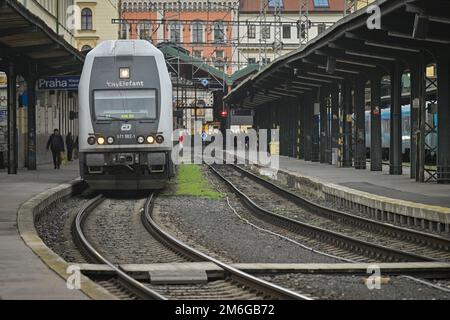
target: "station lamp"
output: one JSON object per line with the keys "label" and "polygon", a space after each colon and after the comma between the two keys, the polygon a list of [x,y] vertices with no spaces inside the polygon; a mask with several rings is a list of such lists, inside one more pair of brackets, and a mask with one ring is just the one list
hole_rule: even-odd
{"label": "station lamp", "polygon": [[130,68],[128,67],[120,68],[119,71],[119,78],[122,79],[129,79],[130,77]]}

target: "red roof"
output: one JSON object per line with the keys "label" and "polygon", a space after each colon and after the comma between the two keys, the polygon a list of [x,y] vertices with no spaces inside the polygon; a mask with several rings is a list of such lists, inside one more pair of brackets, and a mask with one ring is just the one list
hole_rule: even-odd
{"label": "red roof", "polygon": [[[309,0],[309,12],[344,12],[344,4],[345,0],[328,0],[330,6],[325,8],[322,7],[318,8],[314,6],[314,0]],[[260,12],[260,0],[240,0],[240,13],[251,12]],[[282,0],[283,4],[282,11],[287,12],[300,12],[300,0]],[[267,7],[267,11],[272,11],[273,8]],[[270,0],[264,0],[266,4]]]}

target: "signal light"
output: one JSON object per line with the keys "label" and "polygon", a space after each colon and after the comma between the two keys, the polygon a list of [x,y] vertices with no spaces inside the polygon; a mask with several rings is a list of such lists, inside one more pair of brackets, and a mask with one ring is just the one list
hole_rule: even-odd
{"label": "signal light", "polygon": [[111,136],[107,138],[108,145],[109,144],[113,144],[115,140],[114,137]]}
{"label": "signal light", "polygon": [[145,142],[145,138],[143,136],[139,136],[137,139],[137,141],[139,144],[143,144]]}
{"label": "signal light", "polygon": [[225,110],[224,110],[220,112],[220,116],[224,118],[226,118],[228,114],[229,113]]}
{"label": "signal light", "polygon": [[87,141],[89,145],[94,145],[96,142],[96,138],[92,136],[88,137]]}

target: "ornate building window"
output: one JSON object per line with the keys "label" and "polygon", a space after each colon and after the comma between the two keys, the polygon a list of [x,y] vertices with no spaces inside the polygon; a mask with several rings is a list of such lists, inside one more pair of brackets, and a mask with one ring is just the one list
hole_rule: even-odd
{"label": "ornate building window", "polygon": [[93,29],[92,24],[92,10],[88,8],[84,8],[81,12],[81,29],[84,30],[91,30]]}

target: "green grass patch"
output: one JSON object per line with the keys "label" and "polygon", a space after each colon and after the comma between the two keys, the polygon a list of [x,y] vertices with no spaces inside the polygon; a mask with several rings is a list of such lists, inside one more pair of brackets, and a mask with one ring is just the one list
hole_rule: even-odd
{"label": "green grass patch", "polygon": [[177,173],[175,181],[169,186],[167,190],[162,193],[162,195],[183,196],[190,196],[203,197],[213,199],[218,199],[223,198],[221,194],[215,190],[209,182],[204,176],[202,172],[202,167],[199,165],[181,165],[177,167]]}

